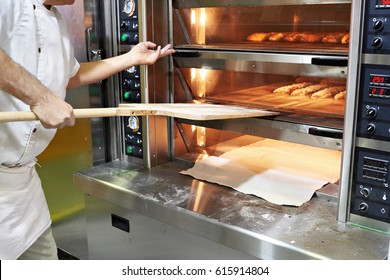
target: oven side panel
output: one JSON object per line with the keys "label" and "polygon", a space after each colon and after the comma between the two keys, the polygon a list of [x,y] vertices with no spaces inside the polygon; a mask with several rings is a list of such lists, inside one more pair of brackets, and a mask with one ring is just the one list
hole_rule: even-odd
{"label": "oven side panel", "polygon": [[364,15],[360,29],[360,39],[358,44],[361,48],[360,53],[353,57],[358,58],[354,67],[357,71],[356,77],[351,77],[350,83],[352,83],[350,90],[356,88],[356,94],[350,91],[349,95],[356,97],[355,107],[354,117],[346,120],[346,129],[353,127],[352,137],[345,140],[344,162],[346,163],[342,185],[343,191],[348,190],[348,198],[343,200],[339,207],[346,207],[347,211],[342,220],[346,217],[349,222],[362,227],[383,232],[390,233],[390,203],[389,170],[390,154],[389,135],[390,127],[389,123],[390,101],[390,73],[388,69],[390,62],[390,41],[387,34],[390,30],[390,6],[387,1],[362,1],[356,12],[361,11]]}
{"label": "oven side panel", "polygon": [[[131,1],[117,0],[117,11],[114,17],[118,35],[116,42],[119,53],[124,53],[130,51],[137,43],[145,41],[151,41],[162,47],[169,43],[168,5],[163,1],[145,0]],[[170,160],[169,143],[169,119],[162,117],[147,116],[145,117],[125,117],[121,118],[121,125],[122,135],[121,139],[122,147],[122,159],[131,162],[145,166],[149,168],[166,162]],[[167,57],[158,60],[154,65],[145,66],[141,65],[124,71],[119,75],[119,103],[166,103],[170,101],[169,92],[169,82],[170,78],[169,67],[169,58]],[[134,10],[130,8],[134,6]]]}

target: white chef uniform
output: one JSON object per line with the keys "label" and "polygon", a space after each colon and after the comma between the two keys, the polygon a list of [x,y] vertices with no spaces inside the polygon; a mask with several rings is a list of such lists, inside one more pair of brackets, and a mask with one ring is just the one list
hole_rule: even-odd
{"label": "white chef uniform", "polygon": [[[0,259],[17,259],[44,232],[50,227],[51,220],[41,183],[35,170],[36,157],[46,148],[54,136],[56,129],[45,129],[39,121],[26,122],[0,123]],[[1,0],[0,7],[0,48],[56,94],[64,99],[69,79],[77,73],[80,67],[74,56],[71,44],[64,20],[54,6],[49,12],[43,5],[44,0]],[[29,106],[7,93],[0,91],[0,111],[30,111]]]}

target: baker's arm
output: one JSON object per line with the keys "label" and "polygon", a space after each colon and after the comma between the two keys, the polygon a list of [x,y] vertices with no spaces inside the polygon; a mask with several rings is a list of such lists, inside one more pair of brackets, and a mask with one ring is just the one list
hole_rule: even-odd
{"label": "baker's arm", "polygon": [[61,128],[65,126],[73,126],[75,123],[72,106],[67,103],[55,95],[38,80],[21,66],[13,61],[4,51],[0,49],[0,88],[1,90],[10,94],[29,105],[32,112],[34,112],[45,128]]}
{"label": "baker's arm", "polygon": [[97,82],[105,79],[130,67],[137,65],[152,65],[160,58],[174,53],[174,51],[169,44],[163,48],[159,45],[156,49],[156,44],[149,42],[141,42],[134,47],[127,53],[114,57],[94,62],[80,63],[80,68],[77,74],[71,78],[68,84],[68,88],[72,88]]}

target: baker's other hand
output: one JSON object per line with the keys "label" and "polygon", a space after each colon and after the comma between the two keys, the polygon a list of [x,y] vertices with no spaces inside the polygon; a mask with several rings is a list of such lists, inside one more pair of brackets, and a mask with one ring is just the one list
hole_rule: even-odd
{"label": "baker's other hand", "polygon": [[129,60],[129,65],[151,65],[155,63],[158,59],[175,53],[175,50],[171,48],[171,44],[168,44],[164,47],[158,46],[152,42],[148,41],[139,43],[135,46],[127,53]]}

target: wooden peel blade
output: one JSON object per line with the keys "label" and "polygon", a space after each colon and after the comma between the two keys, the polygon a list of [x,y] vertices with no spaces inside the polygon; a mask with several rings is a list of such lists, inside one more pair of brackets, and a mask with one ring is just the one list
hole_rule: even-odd
{"label": "wooden peel blade", "polygon": [[119,104],[118,115],[126,116],[133,115],[130,113],[134,110],[150,112],[150,115],[158,115],[194,120],[213,120],[256,117],[273,116],[279,115],[279,113],[260,109],[253,109],[236,106],[214,104],[194,103],[156,103],[150,104]]}
{"label": "wooden peel blade", "polygon": [[[74,114],[76,119],[81,118],[109,117],[124,116],[140,116],[155,115],[173,117],[195,120],[214,120],[221,119],[244,118],[253,117],[274,116],[280,113],[258,109],[251,109],[235,106],[219,105],[215,104],[187,103],[176,103],[170,104],[162,103],[144,104],[140,104],[120,104],[119,107],[109,108],[100,108],[74,109]],[[38,120],[37,116],[32,112],[0,112],[0,122],[7,122],[30,121]]]}

